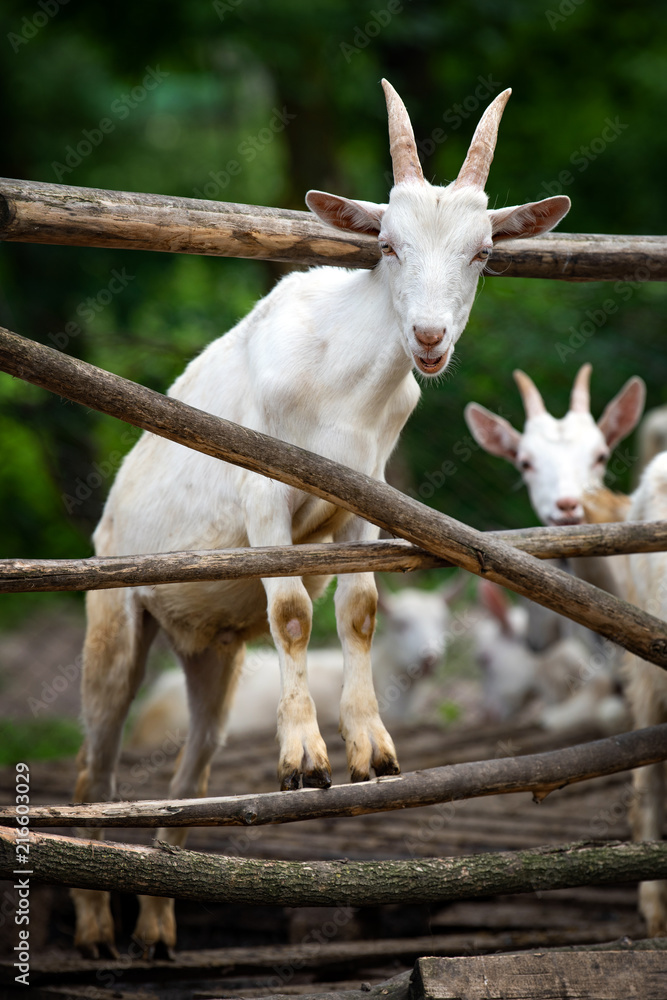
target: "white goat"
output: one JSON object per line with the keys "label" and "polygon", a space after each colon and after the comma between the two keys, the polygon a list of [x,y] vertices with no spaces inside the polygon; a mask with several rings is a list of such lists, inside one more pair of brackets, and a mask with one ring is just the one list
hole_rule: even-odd
{"label": "white goat", "polygon": [[662,405],[647,411],[639,427],[637,440],[638,452],[638,462],[640,471],[644,469],[654,457],[667,449],[667,405]]}
{"label": "white goat", "polygon": [[[631,707],[635,729],[667,722],[667,672],[652,664],[627,653],[624,661],[627,697]],[[665,812],[665,762],[633,770],[634,801],[631,816],[634,840],[662,840]],[[667,621],[667,553],[638,553],[626,556],[628,570],[626,598],[645,610]],[[633,493],[627,515],[629,521],[667,520],[667,451],[654,458],[644,471],[637,490]],[[639,905],[651,936],[667,936],[667,881],[653,881],[640,884]]]}
{"label": "white goat", "polygon": [[[380,600],[382,634],[374,639],[372,650],[373,672],[379,705],[383,717],[389,720],[416,721],[426,719],[433,691],[430,680],[445,653],[450,620],[449,600],[459,592],[458,584],[433,591],[407,587],[393,593],[381,593]],[[274,648],[260,647],[248,652],[224,735],[225,739],[271,730],[276,724],[276,708],[280,695],[280,671],[277,653]],[[188,732],[189,720],[185,676],[182,670],[168,669],[159,675],[148,691],[133,722],[127,744],[132,750],[157,747],[167,731],[181,735]],[[309,649],[309,685],[320,725],[338,724],[338,707],[343,679],[343,658],[340,647]]]}
{"label": "white goat", "polygon": [[[532,380],[522,370],[513,372],[527,415],[523,433],[519,433],[507,421],[476,403],[469,403],[465,410],[465,419],[477,442],[490,453],[507,459],[520,470],[536,514],[545,525],[570,525],[582,523],[585,519],[583,500],[586,493],[602,484],[611,450],[634,429],[642,414],[645,397],[645,384],[639,377],[630,378],[607,406],[597,424],[591,416],[589,386],[591,365],[587,363],[580,368],[573,385],[569,410],[563,418],[557,420],[547,411],[541,396]],[[576,561],[576,574],[612,593],[618,593],[613,560],[601,558],[583,558]]]}
{"label": "white goat", "polygon": [[567,525],[584,522],[583,496],[587,491],[602,484],[611,450],[634,429],[642,414],[645,396],[645,384],[639,377],[630,378],[607,406],[597,424],[591,416],[589,384],[591,364],[582,365],[574,381],[569,410],[563,418],[557,419],[548,413],[541,396],[531,379],[522,370],[513,372],[527,413],[523,434],[514,429],[509,422],[476,403],[469,403],[465,410],[465,419],[475,439],[487,451],[508,460],[520,470],[536,514],[545,525]]}
{"label": "white goat", "polygon": [[[601,485],[609,449],[631,431],[641,416],[645,392],[643,380],[631,378],[605,410],[597,426],[590,415],[588,384],[590,365],[584,365],[575,382],[570,413],[560,423],[548,415],[533,383],[522,373],[517,373],[527,411],[527,431],[522,438],[507,422],[471,403],[465,416],[479,443],[489,451],[510,459],[522,470],[538,513],[557,523],[601,522],[615,520],[646,521],[667,519],[667,453],[658,454],[644,470],[639,486],[631,497],[611,492]],[[620,596],[667,620],[667,553],[639,553],[614,557],[614,587]],[[662,669],[628,654],[624,658],[625,689],[635,729],[667,721],[667,676]],[[665,768],[663,763],[633,770],[634,799],[631,819],[634,840],[661,839],[664,825]],[[640,885],[639,906],[651,936],[667,935],[667,882],[657,881]],[[557,463],[559,475],[546,465],[549,456]],[[572,432],[573,425],[582,428],[582,441]],[[553,483],[568,484],[554,495]],[[555,500],[564,498],[567,502],[559,506]],[[567,431],[562,425],[570,417]]]}
{"label": "white goat", "polygon": [[[384,80],[395,183],[387,205],[376,205],[311,190],[306,197],[309,208],[331,226],[377,236],[382,257],[372,270],[315,269],[286,277],[238,325],[207,348],[174,384],[169,394],[192,405],[325,456],[381,480],[387,460],[420,395],[413,369],[430,378],[444,371],[469,317],[479,278],[497,240],[538,235],[551,229],[570,209],[566,196],[490,211],[484,189],[508,90],[499,95],[482,116],[459,176],[447,187],[431,186],[423,177],[407,111],[393,88]],[[246,642],[270,630],[279,654],[282,686],[278,709],[279,777],[282,789],[331,784],[330,766],[307,684],[307,654],[313,599],[327,583],[320,577],[208,582],[90,592],[82,693],[85,740],[75,794],[78,801],[105,800],[114,795],[114,773],[124,719],[141,679],[148,648],[159,626],[165,630],[185,669],[192,726],[169,792],[174,796],[201,795],[241,669]],[[377,538],[378,528],[319,498],[146,433],[124,460],[93,538],[98,555]],[[379,716],[371,675],[370,652],[377,598],[372,572],[341,576],[336,593],[336,613],[345,666],[339,717],[352,781],[399,771],[394,746]],[[75,890],[78,946],[94,955],[99,942],[113,949],[112,923],[107,894]],[[174,902],[143,896],[135,936],[149,947],[175,944]],[[182,846],[185,829],[158,830],[158,838]]]}
{"label": "white goat", "polygon": [[612,679],[591,661],[590,649],[574,635],[558,639],[538,653],[528,645],[529,611],[525,604],[510,603],[504,590],[486,579],[478,582],[479,601],[490,617],[481,617],[474,628],[474,652],[482,673],[485,717],[494,721],[520,718],[522,722],[536,723],[551,731],[561,731],[585,723],[594,723],[607,733],[623,732],[629,722],[625,704]]}

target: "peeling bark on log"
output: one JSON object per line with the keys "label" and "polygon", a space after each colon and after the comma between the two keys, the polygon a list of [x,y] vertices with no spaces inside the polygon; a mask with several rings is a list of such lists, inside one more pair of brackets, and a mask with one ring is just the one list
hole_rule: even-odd
{"label": "peeling bark on log", "polygon": [[[192,551],[127,556],[48,560],[15,558],[0,560],[0,593],[84,590],[91,590],[181,582],[258,577],[320,575],[373,571],[409,572],[421,569],[446,568],[454,564],[405,541],[396,539],[374,542],[340,543]],[[541,559],[602,556],[633,552],[654,552],[667,550],[667,521],[659,522],[634,522],[520,529],[483,533]]]}
{"label": "peeling bark on log", "polygon": [[[239,796],[178,800],[91,803],[30,807],[31,827],[67,826],[91,827],[224,826],[255,826],[331,817],[350,816],[451,802],[489,795],[529,792],[539,801],[555,790],[574,783],[667,759],[667,728],[665,724],[559,750],[544,753],[451,765],[358,783],[334,786],[328,789],[307,789]],[[16,824],[16,807],[0,807],[0,824]]]}
{"label": "peeling bark on log", "polygon": [[438,556],[511,589],[594,630],[646,660],[667,669],[667,624],[639,609],[507,545],[401,494],[398,490],[330,460],[210,414],[0,328],[0,369],[61,395],[192,448],[304,490],[363,517]]}
{"label": "peeling bark on log", "polygon": [[[132,249],[265,259],[301,264],[372,268],[380,257],[375,237],[338,231],[306,212],[141,193],[120,192],[4,178],[0,180],[0,239],[7,241]],[[565,280],[610,281],[667,280],[667,240],[660,236],[630,236],[556,233],[530,239],[504,241],[496,247],[487,273],[500,276],[553,278]]]}
{"label": "peeling bark on log", "polygon": [[[667,878],[667,843],[583,842],[516,852],[503,852],[458,857],[404,861],[356,862],[339,861],[285,862],[214,856],[161,844],[155,847],[142,847],[31,832],[30,837],[30,878],[36,882],[207,901],[289,906],[362,906],[436,902],[569,887]],[[16,865],[16,831],[0,827],[0,878],[11,878]]]}

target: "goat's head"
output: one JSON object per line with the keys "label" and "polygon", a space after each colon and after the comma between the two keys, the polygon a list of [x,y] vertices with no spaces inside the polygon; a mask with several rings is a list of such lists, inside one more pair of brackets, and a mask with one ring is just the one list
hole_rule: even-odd
{"label": "goat's head", "polygon": [[[398,671],[405,673],[413,680],[432,674],[444,655],[451,621],[450,604],[461,592],[461,581],[457,579],[454,584],[446,583],[440,590],[428,591],[412,588],[405,588],[392,593],[379,590],[379,607],[383,614],[383,633],[388,645],[387,657]],[[461,573],[461,579],[465,584],[465,577]]]}
{"label": "goat's head", "polygon": [[638,377],[630,378],[607,406],[597,423],[591,416],[589,386],[591,364],[584,364],[575,378],[568,413],[559,420],[548,414],[541,396],[531,379],[522,371],[515,371],[514,376],[521,394],[527,418],[522,435],[507,421],[476,403],[469,403],[465,410],[465,419],[473,435],[482,448],[513,463],[520,470],[534,509],[543,524],[578,524],[584,520],[583,498],[586,491],[601,486],[611,450],[634,429],[642,414],[645,396],[645,383]]}
{"label": "goat's head", "polygon": [[451,359],[453,349],[468,320],[479,278],[497,241],[538,235],[552,229],[569,210],[571,200],[563,195],[538,202],[488,211],[484,189],[493,156],[500,118],[511,92],[508,88],[493,101],[480,120],[463,165],[455,181],[446,187],[433,186],[424,179],[410,121],[403,102],[390,84],[382,80],[388,110],[390,145],[395,182],[387,206],[352,200],[318,191],[309,191],[305,200],[312,211],[325,221],[341,229],[377,235],[382,257],[378,264],[387,283],[403,337],[403,347],[417,370],[429,377],[443,372]]}

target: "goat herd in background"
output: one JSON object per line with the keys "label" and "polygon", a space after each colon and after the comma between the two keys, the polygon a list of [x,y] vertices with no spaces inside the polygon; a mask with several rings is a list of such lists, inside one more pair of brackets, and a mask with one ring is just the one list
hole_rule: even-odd
{"label": "goat herd in background", "polygon": [[[102,801],[114,796],[114,774],[125,718],[142,681],[150,644],[161,627],[184,668],[164,675],[144,703],[131,739],[146,745],[172,724],[189,730],[169,791],[174,798],[206,794],[209,765],[225,733],[232,736],[277,718],[280,788],[328,787],[332,774],[317,720],[340,724],[352,781],[399,772],[394,745],[381,719],[430,719],[446,684],[455,696],[436,670],[460,612],[449,609],[461,599],[459,583],[431,593],[409,589],[380,597],[385,629],[370,653],[379,598],[372,572],[340,576],[334,598],[341,651],[308,649],[313,600],[325,591],[329,577],[249,579],[89,592],[82,695],[84,736],[76,801]],[[384,81],[394,182],[386,206],[310,191],[306,200],[311,210],[331,226],[377,236],[381,258],[371,271],[323,267],[287,276],[236,326],[194,359],[169,392],[180,400],[383,479],[385,465],[421,393],[413,370],[429,380],[445,371],[469,315],[480,276],[497,241],[545,234],[570,208],[566,196],[489,211],[484,191],[508,90],[497,96],[482,117],[456,181],[443,188],[424,180],[407,111],[391,85]],[[328,502],[146,433],[122,464],[94,537],[96,555],[376,539],[380,529]],[[532,697],[533,720],[557,728],[589,714],[610,731],[628,726],[614,657],[582,632],[559,635],[555,644],[528,642],[536,625],[527,609],[508,602],[498,589],[482,583],[476,608],[467,608],[462,632],[472,637],[483,680],[482,702],[460,695],[475,720],[516,718]],[[600,495],[608,453],[640,420],[644,383],[632,378],[595,424],[590,414],[587,364],[575,380],[570,411],[560,422],[550,416],[529,377],[516,373],[528,417],[523,435],[476,403],[465,410],[472,432],[484,448],[513,462],[521,471],[541,521],[574,525],[590,516],[590,486]],[[663,555],[617,557],[608,587],[649,609],[661,589]],[[636,726],[658,722],[667,714],[667,678],[657,666],[633,663],[628,669],[627,693]],[[108,892],[72,890],[77,913],[76,944],[88,955],[114,946]],[[148,950],[160,943],[172,948],[176,938],[172,900],[142,896],[135,936]],[[634,772],[638,799],[634,836],[660,837],[660,767]],[[623,516],[648,519],[667,515],[662,485],[667,467],[659,457],[648,468],[635,496],[623,505]],[[642,887],[641,906],[651,935],[666,932],[667,901],[661,883]],[[270,631],[276,650],[252,650],[244,666],[245,646]],[[158,830],[158,839],[182,846],[187,830]]]}

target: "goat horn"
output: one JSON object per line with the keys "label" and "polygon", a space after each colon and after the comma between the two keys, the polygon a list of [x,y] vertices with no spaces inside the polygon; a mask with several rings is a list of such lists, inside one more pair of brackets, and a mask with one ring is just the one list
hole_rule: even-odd
{"label": "goat horn", "polygon": [[410,181],[424,183],[424,176],[419,160],[413,131],[405,105],[396,91],[386,79],[382,79],[381,83],[385,94],[388,116],[390,151],[393,166],[394,184],[398,184],[404,181]]}
{"label": "goat horn", "polygon": [[500,120],[506,104],[511,94],[512,89],[508,88],[498,95],[485,111],[476,129],[463,165],[453,185],[458,188],[465,186],[472,186],[484,191],[494,153]]}
{"label": "goat horn", "polygon": [[514,370],[513,376],[518,387],[524,407],[527,419],[540,415],[547,411],[540,393],[530,377],[520,370]]}
{"label": "goat horn", "polygon": [[590,413],[590,394],[589,385],[592,366],[590,363],[585,363],[580,369],[575,378],[571,394],[570,403],[570,410],[574,412]]}

